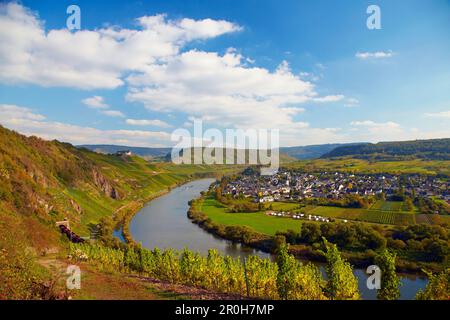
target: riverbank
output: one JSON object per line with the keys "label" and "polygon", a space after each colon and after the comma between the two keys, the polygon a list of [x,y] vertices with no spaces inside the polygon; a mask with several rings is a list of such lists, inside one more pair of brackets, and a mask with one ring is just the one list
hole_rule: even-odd
{"label": "riverbank", "polygon": [[[202,192],[206,192],[212,183],[213,179],[203,179],[194,181],[177,188],[172,189],[169,193],[153,200],[135,215],[130,224],[130,231],[135,241],[141,244],[141,248],[152,250],[157,249],[182,253],[187,248],[202,257],[207,257],[211,249],[215,250],[224,256],[235,259],[252,259],[256,256],[274,261],[271,255],[260,250],[241,244],[236,241],[227,240],[203,229],[186,217],[186,214],[190,208],[188,202],[199,197]],[[401,289],[402,299],[413,299],[418,290],[425,288],[427,282],[424,278],[409,276],[402,276],[402,285]],[[364,299],[376,299],[376,292],[367,289],[366,282],[368,276],[363,269],[354,268],[353,271],[358,280],[360,290]],[[324,274],[325,272],[324,264],[314,263]]]}
{"label": "riverbank", "polygon": [[192,181],[204,178],[210,178],[215,179],[220,178],[220,174],[212,173],[205,174],[194,174],[194,175],[170,185],[164,189],[155,193],[151,194],[146,197],[132,201],[115,212],[113,216],[114,230],[121,230],[121,234],[125,242],[132,245],[136,245],[137,244],[133,239],[130,233],[129,227],[131,222],[133,218],[136,214],[140,210],[148,203],[170,192],[174,188],[179,187]]}
{"label": "riverbank", "polygon": [[236,173],[243,168],[239,166],[232,167],[228,166],[225,168],[222,166],[211,166],[206,169],[204,167],[196,168],[200,171],[194,172],[190,166],[184,167],[182,165],[179,167],[175,167],[174,174],[179,180],[174,183],[165,186],[161,190],[150,193],[137,192],[130,198],[129,202],[124,204],[122,207],[115,211],[112,217],[113,231],[120,231],[123,239],[126,243],[133,245],[137,245],[130,233],[130,224],[136,214],[146,205],[152,201],[165,195],[175,188],[179,187],[193,181],[203,179],[221,179],[224,175]]}
{"label": "riverbank", "polygon": [[[283,240],[283,236],[289,237],[288,232],[279,232],[283,235],[270,235],[256,231],[247,225],[234,225],[219,223],[202,210],[205,199],[205,195],[190,202],[190,207],[187,214],[190,220],[204,230],[223,239],[239,243],[266,253],[273,254],[279,242]],[[442,270],[442,266],[438,264],[413,261],[397,258],[396,268],[399,273],[422,277],[426,276],[423,270],[427,270],[427,272],[438,272]],[[323,252],[320,247],[316,247],[306,244],[294,244],[290,246],[290,253],[300,260],[305,260],[313,262],[321,263],[325,262],[325,257]],[[363,252],[359,252],[344,250],[342,252],[343,257],[351,263],[355,268],[366,268],[374,263],[376,251],[368,249]]]}

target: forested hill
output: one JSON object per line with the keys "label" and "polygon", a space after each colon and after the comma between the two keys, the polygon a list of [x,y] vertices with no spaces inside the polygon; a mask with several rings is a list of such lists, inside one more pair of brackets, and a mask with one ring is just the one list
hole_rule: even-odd
{"label": "forested hill", "polygon": [[332,144],[310,145],[306,146],[286,147],[280,147],[280,153],[285,154],[293,158],[301,160],[305,160],[316,159],[333,150],[338,147],[345,146],[349,146],[356,145],[362,143],[353,143],[349,144]]}
{"label": "forested hill", "polygon": [[415,158],[431,160],[450,160],[450,141],[449,137],[444,139],[439,139],[421,140],[397,142],[382,142],[375,144],[370,143],[355,145],[340,146],[325,154],[320,158],[329,158],[351,156],[357,158],[376,160],[414,159]]}

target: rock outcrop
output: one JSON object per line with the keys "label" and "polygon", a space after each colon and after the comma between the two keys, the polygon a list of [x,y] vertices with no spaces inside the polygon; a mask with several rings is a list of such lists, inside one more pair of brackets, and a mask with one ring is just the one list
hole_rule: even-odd
{"label": "rock outcrop", "polygon": [[95,185],[102,190],[102,192],[106,194],[108,196],[113,199],[119,199],[119,194],[118,192],[101,173],[94,169],[92,172]]}
{"label": "rock outcrop", "polygon": [[82,209],[79,204],[72,199],[70,199],[70,203],[73,208],[78,214],[82,214]]}

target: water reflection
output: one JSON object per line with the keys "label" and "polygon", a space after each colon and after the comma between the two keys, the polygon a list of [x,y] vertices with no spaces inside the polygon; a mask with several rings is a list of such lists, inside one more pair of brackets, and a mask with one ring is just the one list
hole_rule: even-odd
{"label": "water reflection", "polygon": [[[271,255],[220,238],[205,231],[194,224],[187,217],[187,212],[189,208],[188,202],[199,196],[201,191],[206,191],[214,179],[201,179],[173,189],[167,194],[150,202],[136,214],[130,225],[130,231],[133,238],[136,242],[141,242],[144,247],[151,249],[155,247],[162,249],[173,248],[179,250],[186,248],[205,254],[212,248],[226,255],[243,258],[253,254],[266,258],[271,258]],[[410,276],[402,278],[401,299],[413,299],[417,291],[426,286],[427,280],[423,278]],[[360,291],[364,299],[376,299],[376,291],[367,289],[366,283],[368,276],[363,269],[355,269],[355,274],[358,278]],[[323,265],[320,265],[323,272]]]}

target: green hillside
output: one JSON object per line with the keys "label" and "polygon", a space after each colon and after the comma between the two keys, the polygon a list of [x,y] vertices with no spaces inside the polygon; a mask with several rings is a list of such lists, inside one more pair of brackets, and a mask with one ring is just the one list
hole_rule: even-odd
{"label": "green hillside", "polygon": [[46,276],[47,270],[36,263],[37,258],[50,252],[57,252],[67,244],[55,226],[55,222],[67,218],[73,230],[81,236],[89,236],[90,228],[95,225],[104,217],[112,217],[121,218],[128,217],[148,200],[160,194],[171,187],[196,177],[221,175],[236,168],[232,166],[223,167],[217,166],[174,165],[167,163],[151,164],[139,157],[122,157],[99,154],[83,149],[78,149],[69,144],[53,141],[49,142],[36,137],[26,137],[0,126],[0,274],[2,278],[0,282],[0,300],[3,293],[8,292],[8,297],[25,298],[32,298],[35,291],[30,286],[34,285],[29,279],[40,279]]}
{"label": "green hillside", "polygon": [[167,163],[157,163],[151,164],[139,157],[123,157],[100,154],[55,141],[50,142],[34,137],[29,138],[0,127],[0,212],[18,213],[22,215],[32,215],[46,222],[53,222],[59,219],[68,218],[78,228],[85,232],[87,224],[97,222],[102,216],[111,215],[119,208],[132,201],[145,199],[170,187],[190,179],[195,175],[211,175],[233,169],[229,167],[185,165],[177,166]]}
{"label": "green hillside", "polygon": [[364,159],[377,160],[400,160],[416,159],[439,160],[450,160],[450,138],[445,139],[438,139],[422,140],[395,142],[382,142],[375,144],[368,143],[364,144],[340,146],[321,156],[321,158],[329,158],[351,156]]}
{"label": "green hillside", "polygon": [[316,159],[333,150],[336,148],[343,146],[348,146],[355,145],[363,143],[354,143],[350,144],[333,144],[311,145],[307,146],[287,147],[280,147],[280,153],[285,154],[296,159],[303,160],[307,160]]}

